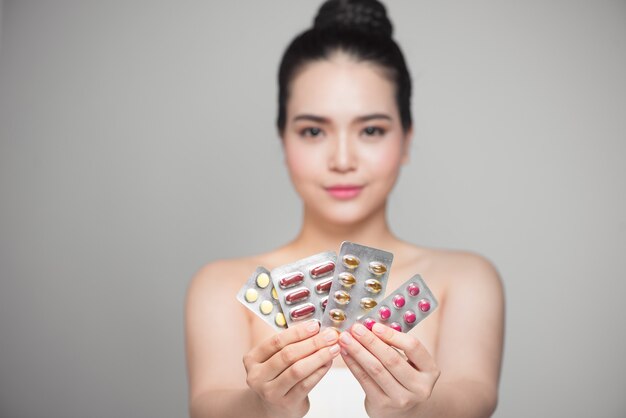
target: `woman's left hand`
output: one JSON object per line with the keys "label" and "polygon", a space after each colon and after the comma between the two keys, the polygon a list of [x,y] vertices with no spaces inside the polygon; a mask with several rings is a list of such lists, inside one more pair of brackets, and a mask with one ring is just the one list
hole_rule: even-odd
{"label": "woman's left hand", "polygon": [[[432,357],[419,340],[410,335],[399,332],[376,322],[371,332],[361,324],[356,323],[351,329],[351,333],[343,332],[339,340],[342,347],[342,356],[346,364],[361,385],[366,395],[365,407],[370,417],[404,417],[411,416],[421,403],[429,399],[440,372]],[[403,351],[408,359],[402,356],[394,347]]]}

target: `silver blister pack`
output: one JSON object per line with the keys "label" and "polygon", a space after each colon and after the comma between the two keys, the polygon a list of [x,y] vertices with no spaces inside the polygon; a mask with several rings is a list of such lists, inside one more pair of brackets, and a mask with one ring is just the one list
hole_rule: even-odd
{"label": "silver blister pack", "polygon": [[306,319],[315,319],[321,321],[324,308],[328,300],[328,295],[331,287],[336,266],[336,252],[329,251],[321,253],[275,268],[271,272],[271,277],[278,295],[278,299],[283,311],[288,325]]}
{"label": "silver blister pack", "polygon": [[401,332],[408,332],[429,315],[437,308],[438,303],[433,294],[419,274],[417,274],[407,281],[381,301],[376,308],[371,310],[368,314],[357,320],[371,330],[376,322],[381,323]]}
{"label": "silver blister pack", "polygon": [[367,313],[379,303],[383,298],[389,273],[393,259],[393,254],[389,252],[346,241],[341,244],[340,254],[337,259],[337,266],[327,306],[323,316],[322,326],[332,327],[340,331],[348,329],[356,320]]}
{"label": "silver blister pack", "polygon": [[278,301],[278,296],[271,281],[270,272],[263,267],[257,267],[254,273],[249,277],[247,281],[237,294],[237,299],[245,306],[274,328],[279,331],[286,328],[286,321],[280,305]]}

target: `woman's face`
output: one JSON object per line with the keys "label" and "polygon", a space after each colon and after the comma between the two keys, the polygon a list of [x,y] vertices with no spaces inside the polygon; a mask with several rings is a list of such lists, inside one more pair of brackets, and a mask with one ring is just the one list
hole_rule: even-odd
{"label": "woman's face", "polygon": [[307,211],[333,224],[347,224],[361,221],[384,208],[388,195],[396,181],[401,165],[408,160],[408,151],[411,132],[403,132],[395,97],[395,85],[384,76],[379,68],[370,63],[356,62],[344,54],[336,54],[328,60],[316,61],[305,66],[292,81],[286,109],[287,119],[283,136],[286,161],[292,182],[303,200]]}

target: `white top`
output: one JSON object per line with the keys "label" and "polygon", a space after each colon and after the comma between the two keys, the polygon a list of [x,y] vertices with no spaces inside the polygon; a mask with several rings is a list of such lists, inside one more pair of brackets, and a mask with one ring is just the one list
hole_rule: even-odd
{"label": "white top", "polygon": [[360,385],[347,367],[333,367],[327,373],[309,394],[310,405],[310,409],[305,418],[367,418],[368,416],[364,407],[364,401],[365,395]]}

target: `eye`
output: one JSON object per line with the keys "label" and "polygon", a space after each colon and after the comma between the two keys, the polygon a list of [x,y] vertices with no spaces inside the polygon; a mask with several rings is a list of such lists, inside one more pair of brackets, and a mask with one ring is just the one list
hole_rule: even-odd
{"label": "eye", "polygon": [[322,131],[319,128],[315,127],[311,127],[303,129],[302,129],[299,134],[303,137],[316,137],[320,136]]}
{"label": "eye", "polygon": [[377,136],[382,136],[385,134],[385,130],[382,128],[374,126],[369,126],[365,128],[364,128],[363,132],[364,132],[366,136],[372,137]]}

